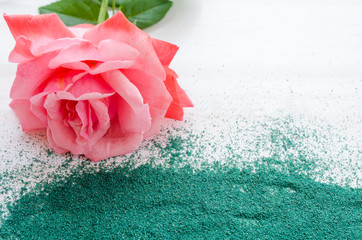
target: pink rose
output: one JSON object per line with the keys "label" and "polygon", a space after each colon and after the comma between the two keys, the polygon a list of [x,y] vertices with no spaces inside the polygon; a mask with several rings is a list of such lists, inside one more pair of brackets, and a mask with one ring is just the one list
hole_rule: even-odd
{"label": "pink rose", "polygon": [[128,21],[122,13],[118,12],[111,18],[96,26],[85,24],[67,28],[55,14],[37,15],[3,15],[16,42],[15,46],[9,57],[9,61],[19,63],[17,73],[10,94],[12,101],[10,105],[19,119],[23,130],[46,129],[49,145],[59,153],[70,152],[74,154],[83,154],[92,160],[97,161],[114,156],[129,153],[137,149],[141,141],[158,133],[162,121],[165,117],[179,120],[183,119],[183,107],[191,107],[192,103],[176,81],[177,74],[168,67],[178,49],[176,45],[154,39]]}

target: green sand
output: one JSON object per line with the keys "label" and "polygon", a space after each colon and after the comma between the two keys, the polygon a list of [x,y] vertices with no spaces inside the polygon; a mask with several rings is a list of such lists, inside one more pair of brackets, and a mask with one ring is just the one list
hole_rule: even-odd
{"label": "green sand", "polygon": [[193,172],[188,166],[181,169],[155,167],[144,165],[136,169],[117,168],[110,172],[86,173],[80,175],[76,172],[64,182],[46,186],[39,194],[31,193],[22,197],[10,210],[11,215],[1,228],[0,235],[3,239],[111,239],[133,238],[138,239],[173,239],[177,238],[190,239],[352,239],[362,239],[361,219],[361,209],[362,205],[360,189],[350,189],[319,183],[300,175],[286,175],[275,172],[254,172],[243,170],[215,168]]}
{"label": "green sand", "polygon": [[[9,215],[0,228],[0,239],[362,239],[362,196],[360,187],[356,189],[314,181],[315,177],[332,170],[330,165],[322,166],[316,154],[308,146],[324,132],[312,131],[307,128],[297,128],[289,121],[278,121],[265,127],[267,131],[253,142],[256,146],[252,150],[259,154],[259,149],[267,149],[268,143],[271,156],[257,159],[253,164],[244,164],[241,171],[236,162],[244,162],[243,149],[237,148],[239,139],[234,139],[236,144],[231,143],[226,146],[226,166],[218,162],[210,163],[204,162],[198,171],[190,163],[208,159],[204,152],[205,142],[197,143],[205,136],[177,130],[165,132],[166,139],[155,139],[146,144],[145,148],[152,149],[148,163],[137,168],[137,154],[131,154],[123,166],[112,166],[102,165],[105,161],[97,167],[84,160],[80,165],[74,165],[71,156],[58,170],[70,169],[70,162],[75,167],[69,177],[61,178],[53,177],[54,181],[37,185],[35,190],[25,194],[9,208]],[[27,176],[29,169],[24,172],[6,173],[11,176],[17,174]],[[214,150],[221,147],[215,143],[209,143]],[[49,158],[54,154],[48,151]]]}

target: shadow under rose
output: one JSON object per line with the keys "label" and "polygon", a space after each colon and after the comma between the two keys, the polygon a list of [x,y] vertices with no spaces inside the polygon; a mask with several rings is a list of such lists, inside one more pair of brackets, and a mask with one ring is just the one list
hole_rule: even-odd
{"label": "shadow under rose", "polygon": [[203,238],[207,239],[211,238],[222,239],[229,238],[258,239],[267,236],[280,239],[303,239],[307,237],[315,239],[334,239],[343,236],[347,239],[357,239],[361,236],[360,227],[361,193],[360,189],[350,189],[316,182],[304,176],[282,174],[275,171],[262,171],[255,173],[247,170],[227,169],[216,166],[212,169],[195,171],[186,166],[180,169],[155,167],[147,164],[133,170],[127,168],[117,168],[109,172],[103,169],[98,172],[82,173],[81,169],[75,170],[66,182],[59,182],[46,185],[40,193],[28,193],[10,207],[10,215],[1,227],[0,236],[4,239],[55,239],[68,239],[149,238],[166,239],[183,238],[188,239]]}

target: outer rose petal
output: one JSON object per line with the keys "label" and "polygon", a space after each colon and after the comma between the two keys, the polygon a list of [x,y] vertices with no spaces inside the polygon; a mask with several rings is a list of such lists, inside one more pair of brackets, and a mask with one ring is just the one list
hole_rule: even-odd
{"label": "outer rose petal", "polygon": [[[62,38],[70,37],[71,38],[76,37],[64,24],[58,17],[56,14],[28,15],[8,15],[4,14],[4,17],[15,40],[19,37],[25,38],[30,40],[31,44],[28,45],[28,49],[24,48],[25,46],[24,44],[22,48],[18,47],[13,50],[17,53],[16,54],[20,55],[27,57],[29,51],[36,49],[57,39]],[[19,59],[11,57],[10,61],[15,61]],[[14,53],[11,55],[15,55]]]}
{"label": "outer rose petal", "polygon": [[193,107],[193,104],[189,98],[186,93],[179,85],[177,81],[178,76],[177,75],[173,70],[167,67],[165,69],[167,73],[167,77],[165,82],[164,82],[167,89],[173,98],[173,102],[177,103],[178,104],[182,107]]}
{"label": "outer rose petal", "polygon": [[153,48],[151,40],[149,35],[135,26],[135,25],[128,21],[128,20],[120,10],[113,16],[109,19],[103,22],[91,29],[84,33],[84,39],[90,40],[95,44],[99,43],[105,39],[112,39],[119,42],[123,42],[128,44],[138,50],[139,55],[135,64],[132,68],[143,71],[149,78],[154,79],[160,81],[165,81],[165,73]]}
{"label": "outer rose petal", "polygon": [[76,38],[62,38],[53,41],[47,44],[43,45],[36,49],[32,50],[32,53],[38,56],[39,55],[49,52],[63,49],[70,46],[74,44],[80,44],[87,41],[82,39]]}
{"label": "outer rose petal", "polygon": [[50,147],[54,149],[57,153],[62,154],[68,152],[68,150],[58,147],[55,143],[53,138],[52,133],[50,128],[47,128],[47,137]]}
{"label": "outer rose petal", "polygon": [[16,99],[18,100],[13,100],[10,104],[10,106],[16,114],[21,124],[23,131],[29,131],[38,129],[42,129],[47,127],[45,123],[43,122],[33,114],[30,110],[30,108],[31,104],[29,100],[23,99]]}
{"label": "outer rose petal", "polygon": [[75,37],[75,36],[58,17],[55,13],[50,14],[32,15],[8,15],[4,14],[4,19],[5,19],[14,38],[16,38],[21,35],[32,39],[35,41],[41,41],[49,42],[56,39],[60,38],[69,37]]}
{"label": "outer rose petal", "polygon": [[165,67],[165,69],[167,73],[167,77],[165,82],[164,83],[167,89],[171,95],[173,99],[173,100],[169,107],[165,116],[165,117],[181,121],[183,120],[183,107],[193,107],[193,105],[191,101],[188,97],[184,90],[180,87],[177,81],[177,74],[172,70],[167,67]]}
{"label": "outer rose petal", "polygon": [[55,74],[56,70],[51,69],[47,67],[49,60],[54,57],[56,53],[48,53],[40,57],[28,62],[24,63],[18,65],[17,73],[10,93],[10,98],[15,99],[29,99],[33,96],[39,92],[35,92],[39,86],[51,76]]}
{"label": "outer rose petal", "polygon": [[36,57],[35,56],[31,51],[30,48],[32,44],[31,40],[23,36],[19,36],[16,40],[16,44],[12,52],[10,53],[9,57],[9,61],[12,62],[20,63],[28,61]]}
{"label": "outer rose petal", "polygon": [[179,47],[173,44],[160,40],[152,38],[152,44],[161,63],[165,66],[169,66],[171,62],[179,48]]}
{"label": "outer rose petal", "polygon": [[34,42],[23,36],[19,36],[16,41],[16,44],[13,51],[9,54],[9,61],[12,62],[22,63],[33,59],[41,55],[52,51],[56,51],[64,48],[81,42],[85,42],[86,40],[74,38],[63,38],[55,40],[47,44],[42,45],[37,48],[32,47],[33,43]]}
{"label": "outer rose petal", "polygon": [[143,135],[140,133],[129,133],[121,137],[111,138],[104,137],[95,145],[91,151],[85,154],[85,155],[93,161],[99,161],[115,156],[119,155],[123,155],[134,151],[138,148],[141,143],[143,139]]}
{"label": "outer rose petal", "polygon": [[44,103],[48,93],[44,92],[33,96],[30,100],[31,105],[30,109],[33,114],[45,124],[47,124],[47,115],[46,111],[44,107]]}
{"label": "outer rose petal", "polygon": [[112,39],[118,41],[127,43],[133,46],[137,46],[146,39],[149,38],[149,35],[135,26],[135,25],[128,21],[128,20],[120,10],[114,16],[90,29],[84,33],[83,38],[91,41],[96,44],[97,44],[105,39]]}
{"label": "outer rose petal", "polygon": [[59,54],[49,62],[49,68],[57,68],[62,65],[70,63],[93,60],[105,62],[109,61],[124,60],[134,60],[139,54],[137,50],[131,46],[125,43],[119,42],[112,40],[103,40],[96,46],[88,41],[83,41],[65,48],[61,50]]}
{"label": "outer rose petal", "polygon": [[[144,139],[155,135],[159,132],[162,121],[170,104],[172,101],[172,97],[168,92],[165,86],[163,81],[159,81],[154,79],[150,76],[141,71],[135,70],[126,69],[122,71],[132,82],[138,89],[142,96],[144,100],[144,102],[148,103],[152,120],[152,124],[150,129],[144,134]],[[144,81],[145,78],[149,81]]]}
{"label": "outer rose petal", "polygon": [[79,24],[74,26],[68,27],[72,32],[72,33],[76,35],[77,38],[83,38],[84,33],[95,26],[96,25],[88,24]]}

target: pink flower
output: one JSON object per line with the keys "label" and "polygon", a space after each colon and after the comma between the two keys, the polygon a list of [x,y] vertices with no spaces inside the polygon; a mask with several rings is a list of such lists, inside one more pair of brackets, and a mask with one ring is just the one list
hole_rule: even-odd
{"label": "pink flower", "polygon": [[129,153],[137,149],[141,141],[158,133],[162,122],[165,117],[179,120],[183,119],[183,107],[192,107],[192,103],[176,81],[177,74],[168,67],[178,49],[176,45],[154,39],[128,21],[122,13],[118,12],[111,18],[96,26],[85,24],[67,28],[55,14],[39,15],[3,15],[16,42],[15,46],[9,57],[9,61],[19,63],[16,77],[10,93],[12,100],[10,104],[20,121],[23,131],[46,129],[49,145],[59,153],[70,152],[74,154],[83,154],[92,160],[97,161],[114,156]]}

